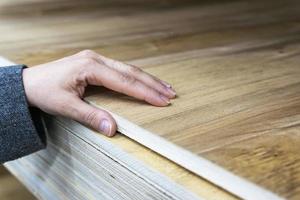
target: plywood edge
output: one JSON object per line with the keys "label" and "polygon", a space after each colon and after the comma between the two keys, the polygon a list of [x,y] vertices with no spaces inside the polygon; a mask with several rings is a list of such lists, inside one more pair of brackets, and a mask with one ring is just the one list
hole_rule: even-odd
{"label": "plywood edge", "polygon": [[92,105],[105,110],[111,114],[114,118],[118,126],[118,131],[123,134],[132,139],[156,152],[181,166],[207,180],[229,192],[233,193],[235,195],[244,199],[283,199],[275,194],[243,178],[238,176],[202,157],[196,155],[168,141],[154,133],[151,132],[139,126],[116,114],[92,102],[88,102]]}
{"label": "plywood edge", "polygon": [[[164,139],[158,136],[158,134],[153,133],[135,124],[120,116],[105,109],[113,116],[117,123],[118,127],[118,131],[130,138],[147,147],[192,172],[222,188],[227,191],[232,193],[239,197],[246,199],[283,199],[275,194],[247,180],[232,173],[221,167],[202,157],[196,155]],[[0,56],[0,66],[11,65],[16,64]],[[104,110],[104,108],[97,105],[92,102],[88,102],[91,104]]]}
{"label": "plywood edge", "polygon": [[[19,159],[18,160],[5,163],[5,167],[7,168],[19,179],[38,197],[44,199],[49,199],[72,198],[73,193],[69,191],[75,191],[83,193],[89,191],[86,187],[90,187],[82,182],[79,184],[81,180],[90,181],[97,177],[112,185],[112,189],[117,187],[109,179],[115,179],[111,175],[121,178],[128,177],[132,178],[127,183],[134,187],[134,184],[148,185],[155,194],[149,196],[149,200],[153,197],[161,199],[194,200],[202,199],[171,180],[167,177],[149,168],[141,162],[119,148],[110,142],[100,137],[93,131],[70,119],[47,116],[45,119],[48,129],[48,133],[49,143],[47,149]],[[100,165],[105,169],[106,176],[101,176],[93,171],[84,169],[88,163],[81,160],[77,153],[79,152],[80,146],[76,149],[66,145],[62,145],[63,142],[56,147],[57,143],[53,139],[53,135],[57,140],[72,143],[71,138],[75,138],[82,143],[86,143],[89,149],[94,149],[94,153],[86,155],[90,161]],[[91,181],[92,186],[110,191],[101,181],[97,183]],[[110,197],[121,198],[111,190],[109,199],[114,199]],[[71,187],[63,181],[65,180],[75,184]],[[68,172],[75,168],[73,176]],[[62,189],[61,185],[65,184],[66,188]],[[44,169],[49,170],[44,174]],[[114,171],[118,171],[119,174],[115,174]],[[73,157],[67,157],[72,155],[68,153],[72,153]],[[141,196],[137,199],[143,199]],[[96,170],[100,170],[94,166]],[[69,193],[65,193],[66,189]],[[61,130],[59,133],[57,130]],[[71,163],[69,159],[72,159]]]}
{"label": "plywood edge", "polygon": [[[48,191],[44,186],[44,181],[40,178],[36,176],[32,176],[32,175],[30,172],[17,162],[12,161],[4,164],[5,168],[21,182],[33,195],[39,199],[58,199],[56,198],[58,197],[53,194],[48,192]],[[30,187],[31,183],[35,183],[36,188]],[[43,198],[40,194],[42,190],[43,194]]]}
{"label": "plywood edge", "polygon": [[78,137],[87,142],[92,146],[102,153],[106,155],[120,165],[126,168],[137,176],[141,178],[158,189],[162,191],[169,196],[175,199],[188,199],[192,200],[201,199],[203,198],[197,196],[180,185],[174,182],[169,178],[153,169],[148,168],[145,164],[138,160],[110,142],[99,137],[95,132],[72,120],[61,117],[51,117],[54,122],[59,124],[65,129],[73,133]]}

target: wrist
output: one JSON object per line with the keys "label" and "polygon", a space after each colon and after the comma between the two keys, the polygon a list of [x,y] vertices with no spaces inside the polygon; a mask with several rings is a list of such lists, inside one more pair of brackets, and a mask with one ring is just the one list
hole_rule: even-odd
{"label": "wrist", "polygon": [[31,86],[32,88],[30,81],[29,75],[30,71],[30,69],[25,66],[23,69],[22,74],[23,83],[26,99],[29,106],[34,107],[33,101],[31,95],[32,97],[31,92],[32,94],[31,90],[32,92]]}

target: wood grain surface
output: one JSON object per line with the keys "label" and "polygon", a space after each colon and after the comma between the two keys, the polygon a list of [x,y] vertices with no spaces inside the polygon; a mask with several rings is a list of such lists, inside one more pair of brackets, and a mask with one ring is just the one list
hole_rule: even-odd
{"label": "wood grain surface", "polygon": [[0,2],[0,27],[1,37],[0,54],[16,61],[32,65],[69,55],[83,49],[91,49],[108,56],[140,66],[145,70],[172,83],[178,94],[178,98],[168,108],[157,108],[102,88],[93,88],[88,94],[86,100],[105,108],[181,147],[195,154],[206,158],[240,176],[245,178],[286,198],[295,199],[300,198],[300,136],[300,65],[299,49],[300,33],[300,6],[296,0],[280,1],[212,1],[190,1],[183,3],[179,1],[148,1],[142,4],[137,1],[123,3],[94,1],[71,1],[65,0],[56,2],[28,1],[21,2],[5,1]]}

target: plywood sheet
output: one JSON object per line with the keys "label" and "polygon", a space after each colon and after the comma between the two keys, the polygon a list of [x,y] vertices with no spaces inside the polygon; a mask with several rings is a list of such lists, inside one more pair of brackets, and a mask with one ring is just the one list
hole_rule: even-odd
{"label": "plywood sheet", "polygon": [[[8,1],[1,3],[0,19],[1,42],[0,53],[14,60],[31,65],[62,57],[86,48],[92,49],[105,55],[140,66],[145,70],[171,82],[179,95],[168,108],[157,108],[116,93],[100,88],[92,88],[87,95],[86,100],[110,111],[136,126],[126,128],[126,123],[122,124],[124,134],[132,133],[131,137],[200,175],[205,175],[201,166],[195,166],[203,157],[232,172],[248,180],[281,196],[297,200],[300,195],[300,158],[299,153],[300,147],[300,69],[299,64],[300,42],[300,8],[297,1],[254,1],[250,3],[236,1],[192,2],[182,3],[178,1],[168,1],[142,4],[133,1],[128,7],[121,4],[92,2],[84,4],[80,1],[76,4],[65,1],[55,4],[43,4],[36,2],[30,7],[30,2],[19,4]],[[165,146],[160,146],[151,139],[157,137],[143,137],[144,130],[151,134],[159,136]],[[230,185],[231,180],[226,179],[222,186],[231,189],[238,185]],[[194,156],[190,163],[183,155],[187,153]],[[22,8],[28,6],[27,11]]]}

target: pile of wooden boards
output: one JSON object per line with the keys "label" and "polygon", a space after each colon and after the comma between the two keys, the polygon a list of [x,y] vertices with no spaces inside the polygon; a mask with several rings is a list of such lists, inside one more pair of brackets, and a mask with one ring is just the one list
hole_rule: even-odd
{"label": "pile of wooden boards", "polygon": [[[45,116],[45,123],[48,129],[48,148],[43,151],[5,165],[16,175],[39,197],[47,199],[60,198],[85,199],[184,199],[210,198],[202,192],[197,192],[197,186],[190,187],[188,181],[176,181],[147,164],[147,158],[136,158],[124,150],[117,141],[122,138],[133,146],[134,141],[165,157],[189,171],[182,174],[200,187],[201,180],[205,179],[237,197],[249,199],[276,199],[285,198],[296,199],[300,197],[300,59],[299,55],[300,51],[300,7],[296,0],[280,1],[214,1],[214,3],[193,1],[147,1],[143,3],[136,1],[123,2],[75,1],[64,0],[55,3],[3,1],[0,5],[0,21],[1,41],[0,54],[14,61],[31,65],[56,59],[76,52],[83,49],[92,49],[102,54],[139,66],[144,70],[172,83],[178,94],[178,98],[173,101],[171,106],[163,108],[154,107],[120,94],[101,88],[93,88],[87,92],[85,100],[95,106],[103,108],[112,113],[118,124],[118,130],[122,135],[112,139],[106,138],[71,120],[53,116]],[[222,191],[218,195],[235,198]]]}

